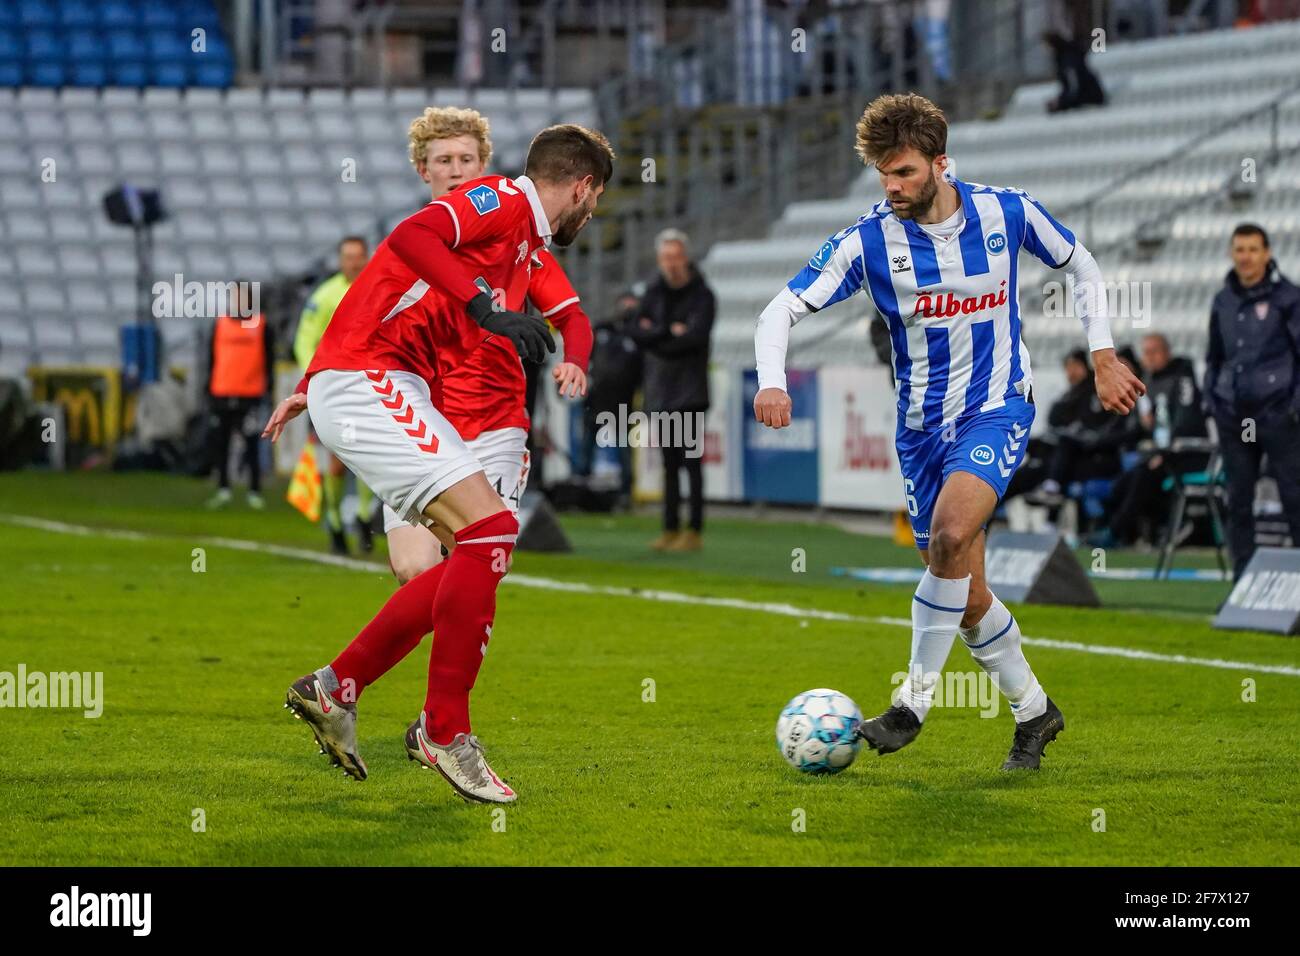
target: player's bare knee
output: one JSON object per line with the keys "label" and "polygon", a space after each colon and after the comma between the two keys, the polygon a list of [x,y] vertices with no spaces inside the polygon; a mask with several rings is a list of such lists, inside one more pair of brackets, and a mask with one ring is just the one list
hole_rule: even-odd
{"label": "player's bare knee", "polygon": [[390,566],[399,584],[403,585],[433,567],[437,562],[436,558],[432,560],[424,554],[407,555],[400,554],[398,555],[390,555]]}
{"label": "player's bare knee", "polygon": [[931,528],[931,536],[929,544],[930,563],[933,570],[951,571],[961,560],[967,548],[968,542],[960,530],[949,527]]}

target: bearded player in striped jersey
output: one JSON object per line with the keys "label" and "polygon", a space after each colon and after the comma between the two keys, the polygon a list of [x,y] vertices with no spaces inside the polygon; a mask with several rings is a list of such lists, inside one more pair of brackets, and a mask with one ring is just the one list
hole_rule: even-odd
{"label": "bearded player in striped jersey", "polygon": [[1017,258],[1021,249],[1073,278],[1075,303],[1093,354],[1098,398],[1107,412],[1128,414],[1145,388],[1115,356],[1099,268],[1083,244],[1024,191],[962,182],[951,174],[946,154],[947,124],[941,110],[919,94],[885,95],[869,104],[857,127],[857,149],[864,162],[878,169],[886,198],[854,224],[830,237],[760,314],[755,337],[759,390],[753,403],[756,420],[774,429],[790,425],[791,400],[786,391],[785,360],[791,327],[802,318],[864,290],[889,324],[897,389],[896,445],[915,542],[927,566],[910,606],[913,631],[908,676],[891,707],[859,725],[856,734],[881,755],[901,749],[918,736],[933,700],[933,692],[958,631],[977,663],[994,679],[1013,711],[1016,729],[1004,770],[1038,769],[1045,748],[1064,728],[1063,714],[1040,685],[1023,653],[1020,630],[1013,616],[986,584],[984,574],[985,527],[1023,456],[1034,413],[1029,355],[1022,341],[1017,288]]}

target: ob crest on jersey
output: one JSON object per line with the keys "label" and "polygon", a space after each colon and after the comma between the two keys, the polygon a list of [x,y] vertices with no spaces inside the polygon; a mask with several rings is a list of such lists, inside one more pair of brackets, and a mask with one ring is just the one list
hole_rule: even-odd
{"label": "ob crest on jersey", "polygon": [[470,190],[466,194],[467,198],[471,201],[476,211],[480,216],[497,209],[501,206],[498,193],[487,184],[482,184]]}

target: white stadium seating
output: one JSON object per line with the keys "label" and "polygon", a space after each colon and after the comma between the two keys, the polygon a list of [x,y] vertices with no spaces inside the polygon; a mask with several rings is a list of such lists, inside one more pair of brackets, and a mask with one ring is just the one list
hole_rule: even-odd
{"label": "white stadium seating", "polygon": [[[379,218],[408,214],[428,198],[407,159],[406,128],[426,105],[474,105],[493,123],[494,169],[517,172],[532,132],[556,122],[596,123],[591,91],[484,91],[405,89],[386,91],[211,89],[0,89],[0,125],[7,133],[0,145],[0,232],[10,253],[0,264],[6,295],[0,314],[0,375],[20,374],[31,362],[118,362],[118,327],[134,318],[136,261],[131,230],[108,223],[102,208],[103,194],[122,181],[160,190],[171,218],[154,230],[155,276],[170,281],[178,271],[187,280],[267,279],[331,260],[336,242],[349,232],[370,232]],[[163,323],[169,363],[193,361],[194,322]],[[355,160],[356,182],[343,182],[343,161]]]}
{"label": "white stadium seating", "polygon": [[[1044,105],[1057,92],[1055,82],[1020,87],[999,120],[953,124],[948,147],[958,176],[969,181],[1025,188],[1094,249],[1106,280],[1150,283],[1151,308],[1147,327],[1123,317],[1113,323],[1117,342],[1131,341],[1147,330],[1166,333],[1178,351],[1200,358],[1204,351],[1210,301],[1228,272],[1227,239],[1236,223],[1253,220],[1268,229],[1281,270],[1300,280],[1300,96],[1287,97],[1278,114],[1278,137],[1284,156],[1274,167],[1267,164],[1272,119],[1267,114],[1186,150],[1191,139],[1268,102],[1300,84],[1300,23],[1292,22],[1252,29],[1201,34],[1116,46],[1089,59],[1108,91],[1108,106],[1050,115]],[[844,199],[794,203],[771,228],[768,239],[715,243],[702,265],[720,300],[714,336],[714,360],[736,365],[753,365],[752,333],[757,313],[829,235],[850,224],[883,196],[874,171],[865,171]],[[864,295],[802,322],[791,338],[790,367],[876,362],[865,331],[874,311]],[[1084,343],[1080,325],[1074,317],[1045,318],[1039,304],[1043,286],[1054,275],[1022,256],[1021,288],[1025,336],[1038,370],[1054,366],[1065,351]],[[1168,238],[1146,262],[1127,247],[1111,246],[1134,236],[1138,224],[1151,218],[1167,222]],[[1260,189],[1252,198],[1235,204],[1220,197],[1225,182],[1241,173],[1243,159],[1256,161]],[[1105,190],[1093,208],[1090,232],[1079,203]],[[1166,212],[1181,199],[1190,203],[1174,218]],[[1127,184],[1126,174],[1145,173]]]}

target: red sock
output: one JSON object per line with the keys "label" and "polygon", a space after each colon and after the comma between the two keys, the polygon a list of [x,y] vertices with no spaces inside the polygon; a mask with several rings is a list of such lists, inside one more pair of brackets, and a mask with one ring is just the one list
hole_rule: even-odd
{"label": "red sock", "polygon": [[496,588],[509,568],[510,557],[519,529],[518,522],[507,509],[467,526],[455,535],[456,546],[444,564],[446,571],[433,603],[434,639],[430,657],[428,692],[425,705],[426,731],[434,742],[445,746],[456,734],[469,732],[469,693],[473,687],[487,647],[495,611]]}
{"label": "red sock", "polygon": [[374,682],[411,652],[432,629],[432,606],[446,567],[445,561],[423,572],[397,589],[377,615],[339,655],[331,665],[341,686],[330,694],[341,702],[354,702],[366,686]]}

